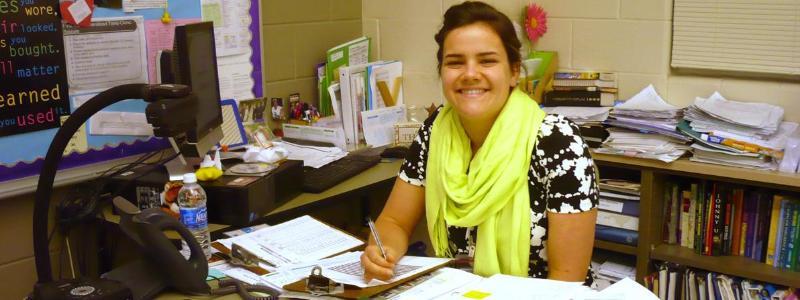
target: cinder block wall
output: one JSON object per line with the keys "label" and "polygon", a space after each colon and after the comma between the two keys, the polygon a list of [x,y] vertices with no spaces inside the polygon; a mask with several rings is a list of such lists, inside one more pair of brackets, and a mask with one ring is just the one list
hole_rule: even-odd
{"label": "cinder block wall", "polygon": [[[696,96],[708,97],[713,91],[720,91],[727,99],[765,102],[783,106],[788,121],[800,121],[800,83],[793,81],[732,77],[721,74],[701,75],[682,74],[670,68],[672,0],[536,0],[548,13],[548,31],[533,49],[558,51],[561,69],[607,71],[619,73],[620,99],[627,99],[651,83],[668,102],[680,106],[690,105]],[[443,0],[363,0],[363,32],[377,41],[378,59],[401,59],[405,65],[405,100],[408,104],[427,105],[443,101],[440,82],[435,68],[436,62],[435,56],[436,46],[433,36],[440,26],[443,13],[449,6],[463,1]],[[530,0],[487,0],[518,23],[523,24],[523,10]]]}
{"label": "cinder block wall", "polygon": [[362,4],[360,0],[261,0],[262,11],[263,63],[265,97],[281,97],[286,100],[288,95],[295,92],[300,93],[302,101],[317,103],[316,71],[315,65],[325,60],[326,49],[356,38],[362,36]]}

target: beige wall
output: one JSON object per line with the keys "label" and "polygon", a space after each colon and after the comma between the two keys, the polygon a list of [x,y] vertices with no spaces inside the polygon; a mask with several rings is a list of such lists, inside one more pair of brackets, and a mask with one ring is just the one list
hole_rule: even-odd
{"label": "beige wall", "polygon": [[[31,292],[36,279],[35,262],[33,255],[32,219],[34,198],[32,194],[5,199],[0,199],[0,248],[0,283],[0,299],[21,299]],[[56,264],[58,260],[58,251],[60,244],[60,238],[56,236],[51,244],[51,263]],[[52,193],[58,197],[65,194],[65,189],[59,189]],[[52,216],[49,223],[51,229],[53,225]],[[54,267],[53,277],[58,273]]]}
{"label": "beige wall", "polygon": [[[714,91],[720,91],[727,99],[765,102],[782,106],[786,110],[786,120],[800,121],[800,82],[717,76],[700,76],[681,74],[669,67],[670,60],[672,4],[671,0],[536,0],[548,13],[548,31],[533,49],[558,51],[561,69],[606,71],[619,73],[620,99],[627,99],[651,83],[668,102],[680,106],[687,106],[698,96],[706,97]],[[462,1],[446,0],[362,0],[364,33],[373,38],[378,46],[378,59],[401,59],[405,64],[405,101],[410,104],[425,105],[432,102],[441,103],[440,83],[435,68],[435,56],[436,46],[433,37],[441,22],[441,17],[448,6]],[[486,0],[522,25],[523,8],[529,0]]]}
{"label": "beige wall", "polygon": [[266,98],[281,97],[286,100],[290,93],[299,92],[303,101],[317,102],[316,72],[315,65],[324,61],[327,49],[362,35],[361,14],[361,0],[262,0],[262,27],[264,64],[264,88]]}

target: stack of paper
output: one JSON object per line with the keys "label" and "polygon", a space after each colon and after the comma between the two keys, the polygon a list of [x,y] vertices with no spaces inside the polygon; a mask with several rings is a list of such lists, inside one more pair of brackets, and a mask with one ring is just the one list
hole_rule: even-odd
{"label": "stack of paper", "polygon": [[682,109],[668,103],[659,96],[651,84],[637,94],[623,103],[614,108],[609,119],[603,123],[622,129],[608,130],[611,134],[604,144],[598,151],[603,153],[618,154],[651,159],[656,159],[666,162],[671,162],[683,155],[688,148],[684,144],[691,140],[678,132],[676,127],[682,115]]}
{"label": "stack of paper", "polygon": [[579,125],[598,124],[606,121],[609,115],[610,107],[594,107],[572,106],[558,106],[554,107],[543,107],[543,110],[549,114],[560,114]]}
{"label": "stack of paper", "polygon": [[660,135],[634,132],[616,128],[609,128],[609,138],[604,142],[602,147],[594,150],[601,153],[621,155],[649,159],[654,159],[669,163],[681,157],[690,147],[683,144],[683,141],[671,137]]}
{"label": "stack of paper", "polygon": [[787,139],[798,128],[798,124],[793,122],[782,122],[784,110],[780,107],[764,103],[741,102],[727,100],[717,92],[706,98],[697,97],[693,105],[688,108],[685,115],[686,123],[679,126],[680,131],[694,139],[699,145],[693,148],[694,156],[692,160],[696,161],[748,168],[775,170],[778,166],[771,158],[782,158]]}
{"label": "stack of paper", "polygon": [[611,118],[604,123],[617,127],[625,128],[642,132],[660,134],[672,137],[681,140],[689,141],[689,139],[682,135],[676,130],[676,126],[682,115],[683,110],[668,103],[659,96],[652,85],[650,85],[622,104],[615,107],[611,114]]}
{"label": "stack of paper", "polygon": [[783,119],[784,112],[783,108],[777,106],[764,103],[729,101],[717,92],[716,92],[707,98],[696,97],[693,105],[689,107],[686,119],[693,122],[692,128],[700,132],[706,132],[713,129],[719,129],[747,136],[760,136],[762,137],[774,135]]}
{"label": "stack of paper", "polygon": [[347,152],[337,147],[325,147],[301,145],[283,141],[284,142],[273,142],[274,145],[282,147],[289,151],[288,159],[295,160],[302,160],[305,166],[316,168],[322,167],[327,164],[347,156]]}
{"label": "stack of paper", "polygon": [[707,147],[697,143],[691,145],[693,155],[690,160],[700,162],[748,168],[756,169],[775,170],[777,166],[770,157],[762,154],[750,153],[741,153],[729,152],[714,148]]}

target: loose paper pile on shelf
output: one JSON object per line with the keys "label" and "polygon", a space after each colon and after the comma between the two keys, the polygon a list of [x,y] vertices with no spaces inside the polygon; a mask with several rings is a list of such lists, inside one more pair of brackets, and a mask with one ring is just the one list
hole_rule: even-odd
{"label": "loose paper pile on shelf", "polygon": [[780,107],[764,103],[731,101],[716,92],[707,98],[697,97],[692,105],[686,109],[685,123],[680,126],[681,131],[693,138],[697,142],[693,147],[694,156],[690,160],[708,163],[719,164],[748,168],[773,170],[777,169],[776,159],[782,158],[787,139],[798,127],[797,123],[783,121],[784,110]]}
{"label": "loose paper pile on shelf", "polygon": [[556,107],[543,107],[543,110],[549,114],[559,114],[568,118],[579,125],[598,124],[604,122],[608,118],[611,107],[595,107],[573,106],[558,106]]}
{"label": "loose paper pile on shelf", "polygon": [[652,85],[650,85],[624,103],[614,108],[609,119],[604,122],[617,128],[609,128],[610,137],[596,151],[601,153],[616,154],[658,160],[665,162],[671,162],[682,156],[689,148],[685,145],[690,139],[678,132],[676,127],[682,116],[682,109],[668,103],[659,96]]}

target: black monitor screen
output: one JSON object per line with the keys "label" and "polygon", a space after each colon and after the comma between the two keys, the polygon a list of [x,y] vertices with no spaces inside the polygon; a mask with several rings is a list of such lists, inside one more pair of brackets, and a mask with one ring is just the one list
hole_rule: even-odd
{"label": "black monitor screen", "polygon": [[176,57],[172,60],[176,64],[173,69],[176,83],[188,85],[197,96],[199,101],[198,106],[197,125],[196,132],[189,132],[188,136],[189,140],[197,140],[222,124],[222,117],[220,103],[220,95],[217,70],[214,34],[212,22],[203,22],[178,26],[175,30],[175,46],[174,53]]}

